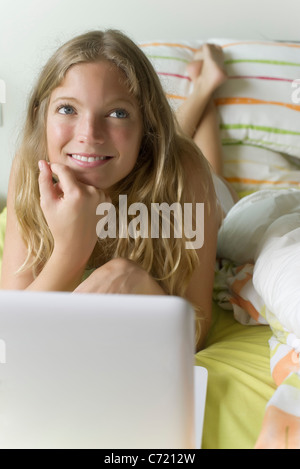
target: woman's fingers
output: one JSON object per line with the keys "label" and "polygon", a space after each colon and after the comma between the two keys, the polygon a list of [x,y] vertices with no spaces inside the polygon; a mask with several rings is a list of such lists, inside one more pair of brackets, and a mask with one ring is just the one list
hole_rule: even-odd
{"label": "woman's fingers", "polygon": [[68,195],[73,193],[73,191],[78,189],[79,188],[81,184],[77,181],[74,174],[71,169],[64,165],[56,163],[50,165],[51,167],[52,174],[54,174],[57,176],[59,183],[59,187],[62,192],[63,192],[64,196],[68,196]]}
{"label": "woman's fingers", "polygon": [[40,168],[39,180],[38,178],[40,192],[41,204],[45,202],[46,205],[49,201],[53,201],[57,199],[57,193],[54,187],[52,177],[52,173],[51,169],[46,161],[42,160],[40,161],[39,162],[39,170]]}
{"label": "woman's fingers", "polygon": [[40,170],[39,183],[41,198],[41,208],[53,237],[55,250],[60,253],[68,253],[69,258],[72,265],[74,264],[74,255],[78,260],[78,264],[82,265],[87,262],[93,250],[97,240],[97,225],[99,217],[97,215],[97,208],[100,203],[110,201],[109,197],[101,190],[90,185],[87,185],[77,180],[71,168],[61,164],[53,164],[49,165],[46,161],[39,161]]}
{"label": "woman's fingers", "polygon": [[[47,182],[50,186],[50,191],[54,197],[56,193],[56,195],[59,199],[64,195],[64,198],[71,196],[72,199],[76,200],[76,194],[80,199],[82,195],[82,191],[96,197],[99,201],[106,201],[110,200],[102,190],[88,185],[78,181],[72,169],[67,166],[62,164],[55,163],[48,165],[44,160],[41,165],[46,167],[47,177]],[[49,169],[51,171],[51,175],[52,184],[55,190],[53,192],[51,185]],[[52,182],[54,178],[56,182]]]}

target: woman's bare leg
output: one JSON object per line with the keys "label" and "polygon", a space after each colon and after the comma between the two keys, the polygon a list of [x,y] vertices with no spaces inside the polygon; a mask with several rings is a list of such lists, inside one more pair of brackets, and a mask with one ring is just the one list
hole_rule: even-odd
{"label": "woman's bare leg", "polygon": [[218,175],[222,175],[222,149],[219,130],[219,120],[218,115],[213,103],[212,97],[215,90],[228,79],[224,66],[223,52],[221,47],[209,44],[204,44],[202,48],[195,54],[194,61],[189,64],[187,71],[193,83],[193,90],[191,94],[177,112],[177,118],[180,125],[185,134],[193,138],[214,170]]}
{"label": "woman's bare leg", "polygon": [[223,176],[223,154],[220,134],[219,121],[219,116],[215,105],[212,98],[207,105],[204,112],[198,127],[194,135],[193,139],[204,155],[210,164],[215,173],[219,176]]}
{"label": "woman's bare leg", "polygon": [[219,125],[219,117],[213,99],[214,91],[227,80],[227,76],[224,66],[224,60],[222,48],[219,46],[206,44],[195,54],[194,61],[189,64],[187,71],[194,85],[192,93],[177,112],[177,119],[184,133],[192,138],[200,149],[205,157],[209,162],[213,171],[222,179],[230,191],[234,201],[237,202],[239,198],[235,190],[223,177],[223,157]]}

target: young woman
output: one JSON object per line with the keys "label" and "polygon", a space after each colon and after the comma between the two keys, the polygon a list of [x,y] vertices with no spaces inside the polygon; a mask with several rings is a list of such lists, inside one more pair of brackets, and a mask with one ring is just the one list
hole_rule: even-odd
{"label": "young woman", "polygon": [[[214,46],[205,46],[189,69],[195,84],[194,92],[178,114],[179,127],[169,106],[156,73],[147,58],[135,44],[120,32],[110,30],[105,32],[93,31],[75,38],[63,45],[50,59],[42,71],[30,99],[23,137],[12,168],[7,205],[8,212],[6,237],[2,270],[1,289],[111,293],[178,295],[190,301],[195,308],[197,332],[197,348],[201,348],[210,324],[217,235],[221,216],[207,159],[213,163],[219,160],[215,115],[211,102],[212,91],[226,78]],[[193,249],[186,249],[187,237],[182,229],[182,237],[176,237],[172,228],[170,237],[151,237],[129,236],[127,227],[122,226],[123,215],[118,206],[119,195],[127,196],[127,206],[139,202],[148,208],[150,226],[151,204],[192,204],[195,217],[197,203],[204,204],[204,246]],[[112,203],[118,216],[118,225],[125,235],[99,239],[95,231],[99,220],[96,208],[102,203]],[[219,70],[219,79],[211,80],[213,71]],[[173,229],[177,221],[171,217]],[[88,276],[84,275],[89,268],[92,273]],[[199,150],[199,145],[206,157]]]}

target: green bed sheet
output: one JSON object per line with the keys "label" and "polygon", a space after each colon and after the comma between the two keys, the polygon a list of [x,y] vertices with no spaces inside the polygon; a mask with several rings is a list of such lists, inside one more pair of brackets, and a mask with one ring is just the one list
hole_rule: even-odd
{"label": "green bed sheet", "polygon": [[[206,348],[195,356],[196,365],[203,366],[208,370],[208,384],[202,448],[207,449],[252,449],[259,433],[266,405],[275,390],[275,386],[270,375],[270,364],[268,340],[272,334],[268,326],[242,326],[234,320],[232,313],[223,310],[214,303],[213,308],[213,324],[207,339]],[[6,209],[0,215],[0,272],[6,222]]]}
{"label": "green bed sheet", "polygon": [[213,308],[213,323],[206,344],[206,348],[196,355],[196,365],[204,366],[208,371],[208,380],[207,397],[203,436],[203,448],[210,449],[252,449],[259,434],[267,402],[275,391],[275,386],[270,373],[270,358],[268,341],[272,334],[269,326],[243,326],[235,321],[232,312],[224,311],[214,303]]}

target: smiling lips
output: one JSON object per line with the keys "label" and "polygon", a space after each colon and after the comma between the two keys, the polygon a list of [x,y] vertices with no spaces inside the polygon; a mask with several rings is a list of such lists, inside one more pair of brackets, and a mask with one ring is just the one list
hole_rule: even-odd
{"label": "smiling lips", "polygon": [[68,154],[68,156],[73,159],[75,163],[81,166],[90,167],[100,166],[101,165],[113,158],[110,156],[104,156],[85,154]]}

